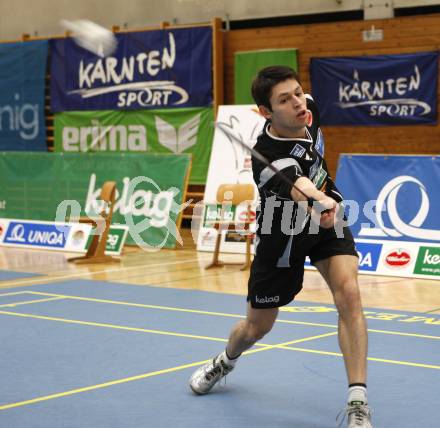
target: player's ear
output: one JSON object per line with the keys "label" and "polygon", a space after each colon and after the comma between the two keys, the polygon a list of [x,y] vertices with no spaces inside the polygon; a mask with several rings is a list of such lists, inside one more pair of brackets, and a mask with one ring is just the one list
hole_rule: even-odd
{"label": "player's ear", "polygon": [[259,108],[259,111],[262,116],[269,120],[271,120],[272,116],[272,112],[265,106],[263,105],[261,105],[257,108]]}

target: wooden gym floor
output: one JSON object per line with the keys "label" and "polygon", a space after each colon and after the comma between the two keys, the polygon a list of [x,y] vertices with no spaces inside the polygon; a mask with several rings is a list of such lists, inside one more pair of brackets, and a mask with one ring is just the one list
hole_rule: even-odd
{"label": "wooden gym floor", "polygon": [[[184,245],[173,250],[164,249],[157,252],[146,252],[133,247],[125,247],[120,263],[115,263],[77,266],[67,262],[68,255],[63,253],[7,248],[0,248],[0,269],[19,272],[30,272],[43,275],[34,277],[0,281],[0,289],[56,282],[63,280],[85,279],[130,284],[141,286],[146,285],[170,288],[192,289],[242,295],[246,294],[248,272],[241,272],[236,264],[209,270],[204,269],[211,259],[211,253],[197,252],[189,229],[182,229]],[[440,282],[435,280],[413,279],[367,275],[359,275],[359,282],[364,306],[370,308],[388,309],[436,314],[440,314]],[[300,301],[327,303],[333,303],[330,292],[319,274],[313,271],[306,271],[303,290],[296,299]],[[222,254],[222,259],[240,261],[244,256]]]}

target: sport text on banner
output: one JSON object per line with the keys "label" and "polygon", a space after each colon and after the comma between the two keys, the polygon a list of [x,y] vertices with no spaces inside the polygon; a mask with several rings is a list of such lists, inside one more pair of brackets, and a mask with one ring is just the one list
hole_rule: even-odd
{"label": "sport text on banner", "polygon": [[312,94],[319,108],[322,125],[384,125],[407,124],[431,124],[437,122],[437,108],[438,52],[424,53],[354,57],[320,58],[312,58],[310,67],[312,88]]}
{"label": "sport text on banner", "polygon": [[101,58],[81,48],[71,38],[51,40],[51,107],[54,112],[78,110],[109,110],[120,109],[125,110],[140,109],[211,106],[212,102],[212,30],[208,27],[177,29],[122,33],[116,34],[119,46],[112,56]]}

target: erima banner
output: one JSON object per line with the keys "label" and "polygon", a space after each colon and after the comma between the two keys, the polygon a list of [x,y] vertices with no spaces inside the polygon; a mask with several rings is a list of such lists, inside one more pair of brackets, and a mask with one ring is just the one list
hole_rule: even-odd
{"label": "erima banner", "polygon": [[320,111],[321,123],[325,125],[371,125],[432,124],[437,122],[437,106],[438,52],[424,53],[354,57],[320,58],[311,58],[311,74],[312,92]]}
{"label": "erima banner", "polygon": [[234,77],[235,99],[235,104],[252,104],[255,102],[252,97],[251,92],[252,81],[257,74],[259,70],[265,67],[275,65],[285,65],[297,70],[298,65],[297,60],[297,49],[292,49],[271,49],[236,52],[234,55]]}
{"label": "erima banner", "polygon": [[45,80],[48,46],[47,40],[6,44],[0,44],[0,150],[23,151],[47,151],[45,120],[44,115]]}
{"label": "erima banner", "polygon": [[[220,219],[221,205],[216,202],[217,188],[222,184],[249,183],[254,184],[252,173],[251,156],[250,152],[235,142],[216,127],[205,190],[203,207],[199,206],[194,209],[202,217],[198,228],[197,243],[197,251],[213,251],[217,234],[213,224]],[[264,126],[265,120],[259,113],[256,105],[232,105],[228,106],[224,105],[219,107],[217,122],[221,122],[234,135],[249,146],[253,147]],[[222,252],[239,253],[245,253],[245,237],[236,231],[222,231]],[[242,204],[229,210],[228,217],[233,221],[238,221],[246,217],[247,204]],[[258,190],[255,186],[255,194],[258,195]],[[255,210],[251,215],[255,216]]]}
{"label": "erima banner", "polygon": [[164,109],[144,111],[106,111],[84,112],[67,112],[55,114],[55,152],[125,152],[191,154],[193,159],[190,182],[194,184],[205,184],[212,144],[214,115],[212,108],[184,108],[180,109]]}
{"label": "erima banner", "polygon": [[386,275],[407,276],[419,276],[440,279],[440,195],[438,188],[440,181],[440,156],[342,155],[339,162],[336,184],[344,196],[346,205],[346,211],[357,245],[357,249],[360,256],[360,270]]}
{"label": "erima banner", "polygon": [[118,48],[112,56],[101,58],[78,46],[71,38],[51,40],[51,107],[53,112],[80,110],[109,110],[120,109],[124,110],[141,109],[210,106],[212,102],[212,29],[208,27],[122,33],[117,34]]}
{"label": "erima banner", "polygon": [[103,209],[100,193],[103,182],[111,180],[117,182],[117,191],[112,223],[126,225],[130,228],[127,241],[143,247],[159,249],[163,247],[172,248],[180,237],[178,229],[183,208],[183,201],[191,160],[189,155],[140,154],[132,153],[121,154],[61,153],[57,154],[11,153],[0,158],[0,218],[66,222],[66,216],[78,217],[84,215],[95,218]]}

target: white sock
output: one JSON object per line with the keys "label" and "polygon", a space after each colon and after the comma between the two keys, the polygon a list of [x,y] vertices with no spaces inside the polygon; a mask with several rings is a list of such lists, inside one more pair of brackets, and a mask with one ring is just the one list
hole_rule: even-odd
{"label": "white sock", "polygon": [[233,359],[230,359],[227,354],[225,349],[220,355],[219,357],[229,366],[234,367],[236,363],[238,360],[239,356]]}
{"label": "white sock", "polygon": [[350,387],[349,386],[348,397],[348,403],[357,402],[361,402],[365,404],[367,404],[367,391],[366,387],[358,385]]}

